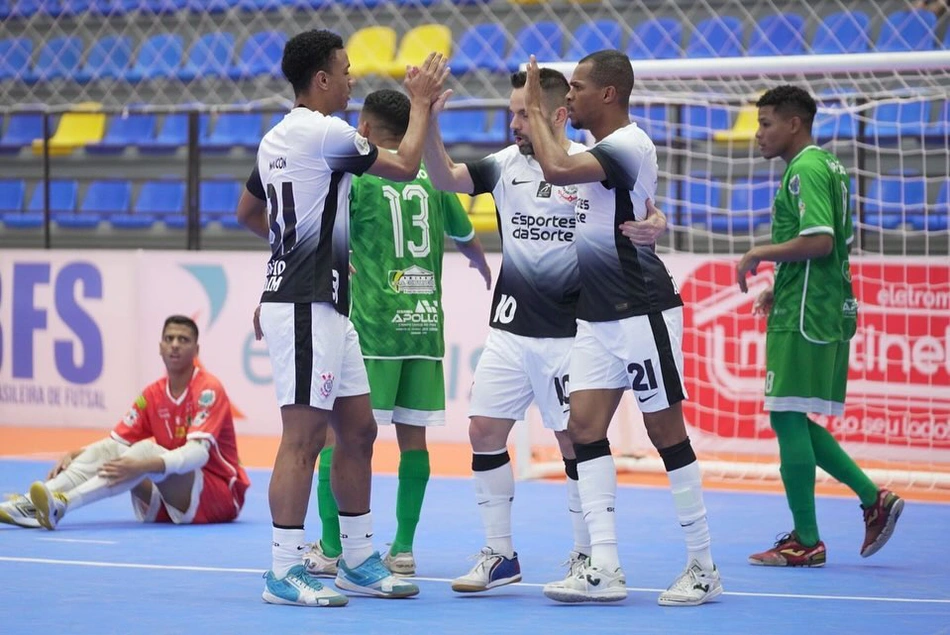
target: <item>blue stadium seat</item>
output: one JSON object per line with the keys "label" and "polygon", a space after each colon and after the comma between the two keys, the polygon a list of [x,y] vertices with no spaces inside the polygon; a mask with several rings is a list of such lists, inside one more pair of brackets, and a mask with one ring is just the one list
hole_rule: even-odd
{"label": "blue stadium seat", "polygon": [[740,19],[730,16],[707,18],[698,23],[690,36],[686,50],[686,58],[734,57],[742,55],[742,23]]}
{"label": "blue stadium seat", "polygon": [[652,104],[650,105],[635,105],[631,107],[630,113],[631,117],[641,129],[643,129],[655,144],[666,144],[672,139],[671,128],[669,121],[669,107],[661,104]]}
{"label": "blue stadium seat", "polygon": [[[278,10],[285,6],[295,7],[299,4],[303,4],[298,0],[239,0],[237,6],[242,10],[252,12],[266,12]],[[325,6],[331,2],[331,0],[314,0],[312,1],[320,6],[308,6],[303,8],[319,8]]]}
{"label": "blue stadium seat", "polygon": [[93,4],[93,0],[59,0],[55,2],[46,1],[46,12],[53,17],[72,17],[83,14],[89,11]]}
{"label": "blue stadium seat", "polygon": [[[30,146],[35,138],[42,138],[42,115],[31,113],[15,113],[10,116],[7,128],[0,142],[0,153],[15,153],[20,151],[23,147]],[[50,134],[55,129],[55,121],[50,121]]]}
{"label": "blue stadium seat", "polygon": [[131,69],[124,75],[128,81],[134,82],[174,76],[182,61],[183,51],[182,37],[174,34],[160,34],[150,38],[142,45],[135,62]]}
{"label": "blue stadium seat", "polygon": [[10,9],[10,18],[28,18],[42,11],[43,7],[43,0],[14,0]]}
{"label": "blue stadium seat", "polygon": [[943,181],[938,192],[934,206],[930,207],[927,212],[924,228],[929,231],[946,231],[948,228],[948,220],[950,220],[950,179]]}
{"label": "blue stadium seat", "polygon": [[271,114],[269,119],[266,122],[264,131],[265,133],[272,129],[275,126],[285,117],[287,113],[283,112],[277,112]]}
{"label": "blue stadium seat", "polygon": [[870,140],[893,139],[900,137],[921,137],[929,128],[931,105],[929,101],[909,101],[883,104],[875,106],[865,129],[865,137]]}
{"label": "blue stadium seat", "polygon": [[742,180],[733,183],[730,197],[730,201],[727,214],[712,216],[712,231],[728,231],[746,232],[757,229],[762,226],[770,224],[772,203],[773,198],[777,185],[765,178],[754,177],[750,180]]}
{"label": "blue stadium seat", "polygon": [[905,218],[925,213],[926,197],[926,182],[925,177],[892,175],[879,177],[871,182],[864,208],[864,223],[870,227],[885,229],[895,229],[906,222]]}
{"label": "blue stadium seat", "polygon": [[184,81],[207,77],[226,77],[231,66],[234,52],[234,35],[227,32],[212,32],[202,36],[192,45],[186,62],[177,74],[178,78]]}
{"label": "blue stadium seat", "polygon": [[443,140],[446,144],[466,143],[477,144],[486,144],[499,143],[505,141],[505,118],[501,110],[477,108],[475,109],[456,109],[444,111],[440,116],[440,127],[442,132]]}
{"label": "blue stadium seat", "polygon": [[193,13],[201,13],[213,14],[222,13],[238,5],[238,0],[189,0],[186,7]]}
{"label": "blue stadium seat", "polygon": [[936,122],[932,123],[927,133],[930,136],[941,138],[947,138],[950,134],[950,100],[946,100],[940,107],[940,111]]}
{"label": "blue stadium seat", "polygon": [[230,112],[219,114],[213,130],[208,134],[202,137],[200,141],[201,149],[209,151],[225,151],[235,148],[243,148],[256,150],[262,137],[261,131],[263,120],[261,113],[245,113]]}
{"label": "blue stadium seat", "polygon": [[937,44],[935,34],[937,18],[935,14],[928,10],[918,10],[898,11],[888,15],[883,23],[876,42],[875,48],[877,52],[924,51],[933,50]]}
{"label": "blue stadium seat", "polygon": [[333,5],[335,0],[289,0],[288,5],[299,10],[322,9]]}
{"label": "blue stadium seat", "polygon": [[11,9],[11,0],[0,0],[0,20],[4,20],[10,17]]}
{"label": "blue stadium seat", "polygon": [[870,19],[866,13],[859,11],[842,11],[827,15],[818,26],[812,41],[811,48],[813,53],[820,54],[859,53],[867,52],[872,44],[869,32]]}
{"label": "blue stadium seat", "polygon": [[90,182],[77,214],[57,216],[56,221],[61,227],[81,229],[96,227],[102,219],[114,214],[123,214],[128,212],[131,198],[132,187],[130,181],[116,180],[101,180]]}
{"label": "blue stadium seat", "polygon": [[148,13],[160,15],[174,13],[183,10],[187,7],[188,0],[122,0],[128,4],[135,5],[135,9],[144,13]]}
{"label": "blue stadium seat", "polygon": [[85,82],[102,79],[112,79],[124,77],[130,62],[132,50],[131,39],[126,36],[106,36],[94,43],[82,67],[75,76],[76,81]]}
{"label": "blue stadium seat", "polygon": [[233,67],[228,70],[228,76],[233,79],[243,79],[263,75],[282,76],[280,67],[284,46],[288,38],[285,32],[279,31],[263,31],[254,34],[246,40]]}
{"label": "blue stadium seat", "polygon": [[[157,135],[153,140],[139,144],[139,151],[148,154],[159,154],[173,152],[187,144],[188,132],[188,114],[166,114]],[[209,125],[209,117],[206,113],[199,116],[199,141],[207,136],[207,132]]]}
{"label": "blue stadium seat", "polygon": [[72,78],[78,72],[83,50],[83,46],[81,38],[73,36],[51,38],[40,51],[32,70],[26,74],[25,79],[29,82],[40,82],[63,78]]}
{"label": "blue stadium seat", "polygon": [[686,139],[709,139],[715,131],[729,129],[731,125],[729,111],[723,106],[711,106],[688,105],[683,106],[681,123],[679,125],[679,136]]}
{"label": "blue stadium seat", "polygon": [[711,229],[713,214],[722,213],[721,199],[722,195],[722,183],[705,175],[695,174],[684,180],[680,187],[682,205],[680,212],[678,224],[685,226],[704,226]]}
{"label": "blue stadium seat", "polygon": [[563,59],[567,61],[577,61],[591,53],[606,49],[621,49],[621,43],[623,32],[621,25],[614,20],[602,19],[582,23],[574,33],[571,44]]}
{"label": "blue stadium seat", "polygon": [[682,37],[682,27],[679,21],[673,18],[660,18],[645,21],[636,26],[631,35],[626,51],[627,55],[633,59],[670,59],[679,58],[682,53],[681,43]]}
{"label": "blue stadium seat", "polygon": [[23,212],[25,193],[25,183],[21,180],[0,180],[0,221],[8,228],[21,229],[34,228],[42,226],[43,220],[43,214],[34,212]]}
{"label": "blue stadium seat", "polygon": [[141,144],[149,143],[154,137],[156,121],[156,116],[152,114],[130,114],[125,116],[121,115],[114,115],[110,117],[106,133],[101,142],[94,144],[86,145],[85,152],[93,154],[115,154],[120,153],[131,147],[135,147]]}
{"label": "blue stadium seat", "polygon": [[805,41],[804,37],[805,19],[800,15],[793,13],[781,13],[776,15],[770,15],[759,20],[753,28],[747,55],[752,56],[797,55],[805,54]]}
{"label": "blue stadium seat", "polygon": [[507,70],[507,66],[504,60],[504,54],[507,44],[505,30],[502,24],[493,22],[474,25],[463,33],[449,63],[452,73],[458,75],[473,72],[480,69],[491,71]]}
{"label": "blue stadium seat", "polygon": [[19,78],[24,74],[24,70],[28,69],[33,50],[32,40],[23,37],[0,40],[0,81]]}
{"label": "blue stadium seat", "polygon": [[110,215],[108,219],[111,225],[118,229],[147,229],[166,216],[184,216],[185,186],[184,182],[179,180],[154,180],[143,183],[133,206],[132,213],[128,214],[123,213]]}
{"label": "blue stadium seat", "polygon": [[199,203],[202,216],[206,215],[212,218],[228,215],[234,215],[236,210],[243,183],[230,179],[209,179],[201,181],[199,188]]}
{"label": "blue stadium seat", "polygon": [[542,21],[526,26],[519,30],[514,39],[514,44],[505,61],[506,69],[501,69],[513,72],[519,69],[520,65],[529,61],[529,55],[533,54],[539,62],[561,61],[561,52],[563,48],[563,35],[559,24],[552,21]]}
{"label": "blue stadium seat", "polygon": [[[75,180],[51,179],[50,184],[50,210],[52,214],[74,213],[77,203],[78,185]],[[27,212],[38,213],[42,214],[44,210],[44,184],[40,182],[35,185],[29,202],[27,206]]]}

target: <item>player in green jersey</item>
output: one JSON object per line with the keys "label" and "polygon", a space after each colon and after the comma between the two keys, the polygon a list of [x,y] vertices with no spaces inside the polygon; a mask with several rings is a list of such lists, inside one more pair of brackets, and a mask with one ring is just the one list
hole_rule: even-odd
{"label": "player in green jersey", "polygon": [[[441,304],[443,235],[448,235],[490,288],[492,275],[473,227],[456,194],[435,190],[423,167],[415,179],[404,183],[367,175],[354,179],[350,192],[351,304],[350,317],[358,333],[369,380],[371,401],[376,419],[381,424],[394,423],[400,451],[399,480],[396,505],[397,532],[384,562],[395,574],[414,575],[415,567],[412,546],[430,470],[426,441],[426,426],[444,424],[445,398],[442,359],[444,354],[443,313]],[[401,92],[386,89],[373,92],[365,99],[357,130],[383,151],[396,149],[407,128],[410,102]],[[312,574],[335,574],[337,556],[341,553],[338,517],[329,482],[333,442],[328,442],[320,457],[318,480],[318,504],[323,526],[322,537],[304,557]]]}
{"label": "player in green jersey", "polygon": [[765,405],[779,444],[781,474],[795,529],[779,538],[772,549],[749,556],[751,564],[771,566],[824,566],[827,552],[818,532],[815,510],[816,465],[849,487],[860,497],[866,529],[861,555],[867,557],[877,552],[889,539],[903,508],[903,500],[889,490],[878,488],[823,427],[808,418],[807,413],[842,416],[846,391],[850,339],[856,331],[857,303],[852,292],[849,252],[853,236],[848,174],[836,156],[814,145],[810,130],[817,110],[816,101],[804,89],[786,85],[767,91],[757,102],[759,127],[755,138],[765,159],[780,157],[788,164],[772,207],[772,244],[755,247],[744,255],[737,266],[739,288],[747,293],[747,277],[763,261],[776,262],[774,285],[755,300],[753,312],[768,316],[766,355]]}

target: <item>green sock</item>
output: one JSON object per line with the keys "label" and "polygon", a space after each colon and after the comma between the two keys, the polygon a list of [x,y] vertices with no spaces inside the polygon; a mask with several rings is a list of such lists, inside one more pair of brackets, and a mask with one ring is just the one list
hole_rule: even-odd
{"label": "green sock", "polygon": [[809,420],[808,427],[817,464],[821,468],[834,478],[848,486],[858,495],[863,506],[867,507],[876,503],[878,495],[878,488],[865,473],[841,447],[831,434],[823,427]]}
{"label": "green sock", "polygon": [[794,529],[800,543],[805,546],[813,546],[819,541],[815,505],[816,460],[807,424],[808,420],[805,414],[794,412],[771,412],[770,416],[771,424],[779,442],[781,474],[789,507],[793,517]]}
{"label": "green sock", "polygon": [[397,500],[396,505],[397,528],[395,537],[389,553],[393,555],[403,552],[411,552],[413,548],[414,535],[420,518],[421,509],[430,472],[429,453],[425,450],[411,450],[401,453],[398,476]]}
{"label": "green sock", "polygon": [[330,479],[333,451],[333,447],[326,447],[321,451],[319,461],[317,496],[319,514],[322,524],[322,532],[321,543],[324,553],[329,557],[336,557],[342,554],[342,548],[340,536],[339,511],[331,488]]}

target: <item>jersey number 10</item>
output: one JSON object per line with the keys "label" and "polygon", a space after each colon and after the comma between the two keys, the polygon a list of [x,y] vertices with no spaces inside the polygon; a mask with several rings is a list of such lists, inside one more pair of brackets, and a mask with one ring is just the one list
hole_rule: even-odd
{"label": "jersey number 10", "polygon": [[[276,188],[269,182],[267,186],[267,196],[269,203],[270,244],[273,255],[282,255],[287,253],[295,246],[297,237],[296,232],[296,215],[292,183],[282,181],[279,201]],[[281,228],[279,213],[282,217],[283,232]]]}

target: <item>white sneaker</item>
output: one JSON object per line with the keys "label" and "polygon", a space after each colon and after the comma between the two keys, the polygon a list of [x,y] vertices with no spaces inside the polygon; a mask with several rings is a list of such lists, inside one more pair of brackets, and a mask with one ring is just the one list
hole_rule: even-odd
{"label": "white sneaker", "polygon": [[518,558],[516,552],[510,559],[486,546],[482,548],[479,554],[475,557],[477,561],[475,566],[466,574],[453,580],[451,586],[452,590],[458,592],[482,592],[496,587],[519,582],[522,578]]}
{"label": "white sneaker", "polygon": [[68,499],[65,494],[58,492],[51,492],[43,482],[37,481],[31,485],[29,495],[36,508],[36,518],[40,525],[50,530],[54,530],[65,514],[68,506]]}
{"label": "white sneaker", "polygon": [[9,524],[29,528],[38,528],[40,525],[36,518],[36,509],[32,502],[28,497],[18,494],[11,494],[5,502],[0,503],[0,523]]}
{"label": "white sneaker", "polygon": [[416,572],[416,567],[414,557],[412,552],[401,552],[394,555],[387,552],[383,559],[383,563],[395,576],[414,576]]}
{"label": "white sneaker", "polygon": [[543,592],[546,597],[561,602],[575,603],[584,602],[611,602],[622,601],[627,597],[626,580],[622,569],[618,567],[612,572],[606,570],[590,564],[590,559],[583,562],[572,568],[573,573],[563,580],[550,583],[544,586]]}
{"label": "white sneaker", "polygon": [[723,591],[719,572],[715,566],[710,570],[703,569],[697,560],[692,560],[686,569],[658,599],[658,604],[662,606],[697,606],[718,597]]}
{"label": "white sneaker", "polygon": [[335,578],[339,568],[337,564],[339,557],[328,557],[323,550],[320,540],[311,544],[309,550],[303,555],[303,562],[309,574],[318,577],[326,577]]}

